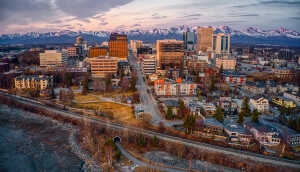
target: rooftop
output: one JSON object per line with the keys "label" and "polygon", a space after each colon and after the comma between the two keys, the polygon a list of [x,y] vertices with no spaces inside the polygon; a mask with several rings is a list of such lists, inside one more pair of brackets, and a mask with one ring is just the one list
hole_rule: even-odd
{"label": "rooftop", "polygon": [[168,100],[163,100],[163,102],[167,108],[169,106],[174,107],[179,107],[178,101],[174,100],[166,99]]}
{"label": "rooftop", "polygon": [[223,125],[218,121],[214,118],[206,118],[208,119],[203,119],[203,123],[206,125],[215,126],[219,127],[223,127]]}
{"label": "rooftop", "polygon": [[225,128],[230,132],[236,132],[240,134],[247,134],[251,135],[251,133],[250,133],[241,125],[236,122],[238,120],[236,119],[231,119],[225,118],[223,124],[224,128]]}

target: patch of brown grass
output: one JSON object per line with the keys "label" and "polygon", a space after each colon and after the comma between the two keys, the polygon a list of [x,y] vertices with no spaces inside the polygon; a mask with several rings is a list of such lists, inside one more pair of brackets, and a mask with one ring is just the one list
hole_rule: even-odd
{"label": "patch of brown grass", "polygon": [[82,95],[82,93],[74,93],[74,100],[78,102],[82,103],[90,101],[99,101],[101,100],[97,97],[91,94]]}

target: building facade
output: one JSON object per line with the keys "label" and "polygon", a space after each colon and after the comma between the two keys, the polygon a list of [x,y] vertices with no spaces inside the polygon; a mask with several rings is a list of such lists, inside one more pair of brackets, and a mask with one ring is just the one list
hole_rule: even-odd
{"label": "building facade", "polygon": [[110,38],[108,42],[109,48],[109,56],[113,57],[117,57],[118,59],[118,61],[123,61],[128,59],[128,44],[127,35],[122,35],[115,33],[114,33],[110,35]]}
{"label": "building facade", "polygon": [[157,67],[163,70],[170,67],[171,68],[179,68],[183,67],[184,51],[184,43],[183,41],[171,40],[157,40]]}
{"label": "building facade", "polygon": [[245,84],[247,76],[246,78],[246,74],[238,72],[232,71],[225,71],[222,73],[222,77],[224,81],[228,84],[232,84],[241,85]]}
{"label": "building facade", "polygon": [[196,92],[197,84],[193,82],[187,81],[183,81],[183,83],[179,77],[176,82],[172,81],[156,80],[154,83],[154,88],[156,96],[163,97],[172,97],[189,96],[195,96],[196,94]]}
{"label": "building facade", "polygon": [[71,46],[73,47],[68,47],[67,50],[67,54],[69,58],[78,58],[80,54],[81,56],[82,52],[82,47],[80,46]]}
{"label": "building facade", "polygon": [[106,47],[90,47],[89,50],[89,58],[97,57],[102,56],[107,56],[108,50],[108,48]]}
{"label": "building facade", "polygon": [[103,78],[108,74],[116,74],[117,70],[117,57],[103,56],[98,56],[100,57],[95,57],[88,59],[88,63],[89,61],[91,65],[91,71],[92,77],[99,78]]}
{"label": "building facade", "polygon": [[189,45],[193,45],[195,42],[195,36],[194,32],[183,32],[183,38],[185,49],[191,49],[187,47],[194,47],[192,46],[187,46]]}
{"label": "building facade", "polygon": [[153,55],[145,55],[147,56],[143,56],[145,57],[141,59],[142,61],[142,71],[144,75],[150,75],[156,73],[156,57]]}
{"label": "building facade", "polygon": [[234,70],[236,65],[236,59],[234,58],[227,58],[224,57],[220,58],[216,58],[216,68],[217,66],[220,70],[221,65],[223,65],[223,69],[226,70]]}
{"label": "building facade", "polygon": [[212,47],[212,51],[217,54],[222,56],[223,55],[229,55],[230,47],[230,35],[228,34],[221,33],[217,34],[214,34],[213,36]]}
{"label": "building facade", "polygon": [[187,60],[186,64],[188,72],[191,73],[203,71],[203,69],[207,67],[208,65],[208,63],[204,60]]}
{"label": "building facade", "polygon": [[292,78],[293,76],[292,70],[290,69],[272,69],[272,73],[278,77],[281,78]]}
{"label": "building facade", "polygon": [[269,105],[268,100],[260,96],[253,96],[255,97],[251,97],[249,102],[251,107],[254,109],[257,109],[259,113],[260,112],[263,112],[269,110]]}
{"label": "building facade", "polygon": [[56,50],[46,50],[45,53],[40,53],[40,65],[41,67],[54,66],[62,67],[62,66],[66,65],[67,57],[67,53],[62,51],[61,52]]}
{"label": "building facade", "polygon": [[141,47],[143,45],[143,41],[139,40],[130,40],[130,45],[132,52],[132,53],[137,54],[137,49]]}
{"label": "building facade", "polygon": [[283,97],[285,97],[292,100],[296,103],[297,106],[300,106],[300,92],[294,91],[287,91],[283,93]]}
{"label": "building facade", "polygon": [[197,31],[197,51],[200,52],[198,51],[207,52],[210,48],[211,50],[212,44],[212,38],[214,31],[214,29],[212,28],[198,28]]}
{"label": "building facade", "polygon": [[273,96],[272,98],[272,102],[280,106],[282,106],[286,108],[292,108],[296,107],[296,105],[294,101],[288,98],[281,96]]}
{"label": "building facade", "polygon": [[32,89],[41,90],[46,88],[53,87],[53,78],[52,76],[48,76],[40,75],[41,76],[34,75],[30,75],[24,76],[25,75],[14,78],[15,88],[20,89]]}

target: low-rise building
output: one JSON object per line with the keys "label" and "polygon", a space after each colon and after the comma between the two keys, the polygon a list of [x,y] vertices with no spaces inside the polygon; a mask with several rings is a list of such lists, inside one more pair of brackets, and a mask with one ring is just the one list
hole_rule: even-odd
{"label": "low-rise building", "polygon": [[292,100],[296,103],[297,106],[300,106],[300,92],[292,91],[287,91],[283,93],[283,97],[285,97]]}
{"label": "low-rise building", "polygon": [[168,100],[163,100],[162,102],[162,106],[165,112],[167,113],[167,110],[169,106],[172,108],[173,115],[174,115],[176,116],[178,112],[178,109],[179,105],[178,101],[174,100],[166,99]]}
{"label": "low-rise building", "polygon": [[275,129],[272,127],[271,126],[260,123],[251,122],[247,122],[245,123],[246,129],[247,129],[252,133],[254,140],[256,140],[259,144],[264,145],[274,146],[280,144],[281,139],[280,138],[279,133],[277,133]]}
{"label": "low-rise building", "polygon": [[196,120],[196,125],[195,130],[198,131],[208,133],[218,134],[219,135],[223,133],[223,125],[218,121],[214,118],[207,118],[209,119],[204,119]]}
{"label": "low-rise building", "polygon": [[177,78],[182,78],[182,75],[183,73],[181,69],[173,68],[169,68],[167,73],[166,76],[167,77],[170,79],[175,80],[179,79]]}
{"label": "low-rise building", "polygon": [[248,144],[252,141],[253,137],[250,131],[249,131],[241,125],[236,122],[238,120],[234,119],[231,119],[225,118],[223,122],[224,132],[229,138],[229,141],[232,142],[243,142],[247,144]]}
{"label": "low-rise building", "polygon": [[43,53],[39,53],[40,57],[40,66],[43,67],[47,67],[51,66],[60,67],[66,65],[67,59],[67,53],[63,51],[51,50],[47,50]]}
{"label": "low-rise building", "polygon": [[97,57],[89,58],[88,61],[89,62],[91,63],[91,71],[92,77],[104,78],[107,74],[116,74],[117,70],[117,57],[104,56],[101,56]]}
{"label": "low-rise building", "polygon": [[259,111],[257,112],[262,112],[268,110],[269,110],[269,105],[268,100],[260,96],[254,96],[252,97],[251,97],[249,102],[251,107],[253,108],[251,109],[256,109]]}
{"label": "low-rise building", "polygon": [[220,70],[221,65],[222,65],[224,70],[234,70],[236,65],[236,59],[234,58],[227,58],[221,57],[223,58],[216,58],[216,68],[217,66]]}
{"label": "low-rise building", "polygon": [[286,108],[290,108],[288,107],[292,108],[296,107],[296,105],[294,101],[288,98],[281,96],[273,96],[272,98],[272,102],[280,106],[282,106]]}
{"label": "low-rise building", "polygon": [[218,101],[217,99],[217,106],[221,107],[222,111],[223,109],[224,115],[236,115],[238,106],[236,102],[232,101],[232,98],[230,97],[220,97]]}
{"label": "low-rise building", "polygon": [[142,71],[144,75],[150,75],[156,73],[156,57],[153,55],[145,55],[144,58],[140,59],[142,60]]}
{"label": "low-rise building", "polygon": [[246,78],[247,78],[245,73],[238,72],[234,71],[225,71],[222,73],[222,77],[224,81],[228,84],[242,85],[245,84],[246,80]]}
{"label": "low-rise building", "polygon": [[278,69],[272,69],[272,73],[278,77],[281,78],[292,78],[293,76],[292,70],[291,69],[287,69],[282,68]]}
{"label": "low-rise building", "polygon": [[187,60],[186,64],[188,72],[191,74],[192,73],[200,72],[201,71],[208,66],[208,63],[204,60]]}
{"label": "low-rise building", "polygon": [[178,78],[175,83],[174,81],[156,80],[154,83],[154,89],[156,96],[163,97],[176,97],[191,96],[195,96],[196,94],[196,92],[197,84],[193,82],[189,81],[182,81],[181,78]]}
{"label": "low-rise building", "polygon": [[27,89],[25,88],[40,90],[51,87],[53,87],[53,78],[52,76],[48,76],[40,75],[41,76],[35,75],[24,75],[14,78],[15,88],[20,89]]}
{"label": "low-rise building", "polygon": [[263,82],[254,82],[256,83],[248,81],[246,82],[245,82],[242,88],[244,90],[250,93],[251,94],[261,94],[261,95],[265,93],[266,89],[266,84]]}

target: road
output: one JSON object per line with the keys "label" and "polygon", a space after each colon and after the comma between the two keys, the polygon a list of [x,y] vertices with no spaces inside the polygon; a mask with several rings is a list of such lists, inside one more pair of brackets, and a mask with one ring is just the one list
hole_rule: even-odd
{"label": "road", "polygon": [[163,121],[165,123],[166,123],[161,116],[161,114],[158,108],[157,104],[155,104],[155,103],[151,97],[151,96],[147,91],[148,87],[143,79],[143,77],[137,63],[137,59],[135,58],[131,55],[130,57],[129,55],[130,64],[136,69],[137,77],[138,78],[136,86],[138,90],[140,97],[140,99],[143,105],[145,113],[146,112],[147,112],[152,115],[152,120],[151,120],[153,124],[157,124],[161,121]]}
{"label": "road", "polygon": [[[225,155],[223,156],[233,156],[245,159],[248,159],[256,162],[265,163],[270,163],[276,165],[288,167],[292,167],[300,170],[300,161],[290,160],[277,157],[268,156],[251,152],[243,151],[238,150],[230,148],[226,148],[208,144],[200,142],[193,141],[175,136],[172,136],[151,131],[142,129],[135,127],[130,126],[126,126],[103,119],[96,118],[91,116],[85,117],[92,122],[97,124],[101,126],[105,126],[110,125],[111,129],[122,131],[126,128],[126,129],[132,132],[141,133],[150,137],[154,137],[155,134],[159,139],[168,141],[176,143],[179,141],[187,146],[189,146],[210,152],[215,152],[220,153]],[[45,109],[47,111],[51,111],[57,114],[69,117],[83,120],[83,115],[68,111],[63,111],[59,109],[54,108],[43,105],[43,103],[13,95],[5,93],[0,92],[4,96],[13,98],[14,99],[25,104],[29,104],[33,108],[37,107]],[[116,136],[111,136],[114,137]]]}

